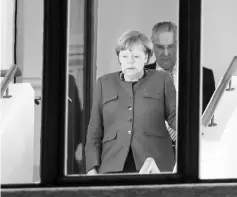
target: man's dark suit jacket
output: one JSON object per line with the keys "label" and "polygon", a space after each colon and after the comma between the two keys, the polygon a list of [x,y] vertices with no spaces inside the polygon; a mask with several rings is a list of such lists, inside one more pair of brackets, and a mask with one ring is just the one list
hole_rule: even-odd
{"label": "man's dark suit jacket", "polygon": [[82,130],[82,116],[81,105],[79,97],[79,93],[77,85],[75,79],[73,75],[69,74],[68,76],[68,80],[69,84],[68,95],[69,99],[68,100],[68,134],[68,141],[67,145],[68,157],[67,161],[68,171],[69,174],[73,174],[82,173],[82,164],[77,162],[74,155],[78,144],[82,143],[82,132],[78,132]]}
{"label": "man's dark suit jacket", "polygon": [[85,148],[86,164],[86,170],[87,172],[94,167],[98,167],[100,173],[115,172],[122,171],[127,157],[128,152],[131,147],[133,153],[136,169],[139,170],[147,157],[153,157],[160,171],[172,171],[175,163],[174,158],[174,154],[172,148],[172,141],[165,125],[165,119],[172,128],[176,129],[176,92],[175,87],[170,76],[167,72],[148,70],[145,77],[134,84],[120,80],[119,72],[108,74],[99,78],[97,81],[90,121],[87,133],[87,140]]}
{"label": "man's dark suit jacket", "polygon": [[[213,72],[211,69],[204,67],[203,68],[203,108],[202,112],[204,112],[215,90],[215,82]],[[156,69],[156,62],[152,64],[150,64],[145,66],[145,68],[150,69]]]}

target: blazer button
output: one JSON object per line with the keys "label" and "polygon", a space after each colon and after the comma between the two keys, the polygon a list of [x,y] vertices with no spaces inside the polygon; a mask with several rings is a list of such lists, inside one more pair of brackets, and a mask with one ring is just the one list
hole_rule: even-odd
{"label": "blazer button", "polygon": [[132,99],[133,97],[134,96],[129,96],[129,99]]}
{"label": "blazer button", "polygon": [[132,118],[128,120],[128,122],[132,122]]}
{"label": "blazer button", "polygon": [[130,131],[129,129],[128,134],[131,135],[131,130]]}
{"label": "blazer button", "polygon": [[132,106],[130,106],[129,105],[128,110],[132,110]]}

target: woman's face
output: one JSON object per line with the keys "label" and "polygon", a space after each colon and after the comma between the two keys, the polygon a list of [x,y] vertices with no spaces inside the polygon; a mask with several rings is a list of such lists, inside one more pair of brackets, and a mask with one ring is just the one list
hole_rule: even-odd
{"label": "woman's face", "polygon": [[128,76],[134,76],[142,72],[143,72],[144,66],[147,61],[148,57],[149,56],[145,54],[143,45],[138,43],[139,44],[134,44],[133,46],[126,50],[120,51],[119,56],[119,61],[121,64],[121,69],[124,74]]}

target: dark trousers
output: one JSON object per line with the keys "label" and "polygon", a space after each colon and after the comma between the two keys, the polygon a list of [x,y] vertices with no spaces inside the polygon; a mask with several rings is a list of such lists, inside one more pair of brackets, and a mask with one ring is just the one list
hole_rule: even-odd
{"label": "dark trousers", "polygon": [[118,172],[109,172],[112,173],[131,173],[140,172],[137,170],[136,169],[135,163],[133,155],[131,148],[132,147],[130,147],[128,155],[125,162],[123,170]]}

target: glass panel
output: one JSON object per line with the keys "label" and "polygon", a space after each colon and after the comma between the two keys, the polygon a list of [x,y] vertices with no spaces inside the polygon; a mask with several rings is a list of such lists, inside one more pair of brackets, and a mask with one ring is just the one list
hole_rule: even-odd
{"label": "glass panel", "polygon": [[85,123],[83,122],[84,112],[83,114],[84,106],[84,74],[84,23],[84,16],[85,12],[84,9],[85,5],[85,0],[70,0],[68,8],[69,9],[68,30],[68,96],[67,111],[68,115],[67,120],[66,151],[65,149],[66,155],[65,166],[66,174],[70,175],[73,174],[81,174],[85,171],[84,168],[84,163],[83,154],[84,148],[83,137],[86,133],[83,130]]}
{"label": "glass panel", "polygon": [[[83,54],[79,54],[84,46],[83,34],[84,30],[84,13],[83,9],[84,1],[71,0],[69,14],[69,42],[68,63],[69,75],[72,68],[78,70],[74,77],[80,105],[81,109],[73,107],[74,112],[70,112],[70,105],[73,105],[73,99],[69,97],[68,108],[68,122],[66,156],[65,162],[67,166],[66,171],[68,175],[85,173],[94,174],[94,166],[99,173],[135,172],[139,173],[169,173],[176,172],[175,166],[176,160],[175,153],[176,149],[175,144],[172,140],[173,134],[171,127],[176,127],[176,89],[178,85],[177,44],[177,29],[179,4],[172,0],[134,0],[126,1],[106,0],[96,1],[97,9],[95,13],[96,40],[93,46],[96,53],[92,56],[96,59],[92,69],[96,75],[90,78],[98,80],[94,88],[94,106],[91,112],[91,118],[88,130],[82,129],[87,127],[83,117],[83,97],[83,88],[88,87],[83,82],[83,72],[79,70],[92,65],[85,65],[83,61]],[[122,34],[129,30],[136,30],[145,35],[140,37],[143,41],[147,39],[146,50],[141,50],[140,45],[135,45],[131,53],[124,48],[116,54],[115,49],[117,41]],[[133,63],[130,68],[125,68],[124,80],[119,73],[123,66],[128,66],[125,56],[129,57]],[[136,77],[141,76],[140,80],[134,84],[126,81],[128,76]],[[69,129],[70,124],[75,121],[78,125],[77,129]],[[80,46],[77,50],[77,55],[73,56],[72,49],[75,45]],[[150,57],[149,46],[153,47],[154,43],[155,54]],[[152,37],[152,29],[155,24],[164,21],[168,23],[157,24]],[[141,63],[134,63],[138,55],[141,59]],[[81,143],[80,139],[86,139],[86,141]],[[69,80],[69,91],[72,86]],[[74,57],[78,61],[71,61]],[[146,69],[143,73],[144,63]],[[122,67],[119,62],[124,62]]]}
{"label": "glass panel", "polygon": [[5,24],[2,28],[6,33],[3,39],[5,44],[1,45],[5,54],[4,69],[9,70],[9,68],[15,61],[18,68],[15,77],[9,86],[9,97],[6,90],[4,97],[0,99],[1,113],[2,114],[0,123],[1,137],[1,183],[5,184],[36,183],[40,182],[40,141],[41,119],[42,66],[43,44],[43,0],[17,0],[17,4],[15,0],[1,0],[1,7],[4,11],[5,17],[1,17]]}
{"label": "glass panel", "polygon": [[237,149],[236,140],[236,132],[237,128],[235,123],[237,119],[237,57],[237,46],[233,43],[237,43],[237,25],[235,20],[237,16],[236,10],[237,2],[233,0],[219,0],[215,1],[203,1],[202,6],[202,56],[201,60],[203,68],[203,105],[202,126],[200,138],[200,178],[204,179],[237,178],[237,157],[235,151]]}

